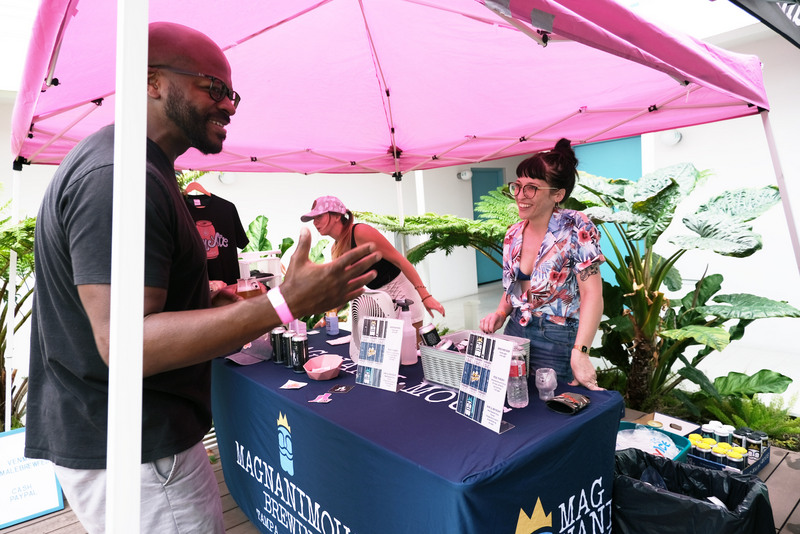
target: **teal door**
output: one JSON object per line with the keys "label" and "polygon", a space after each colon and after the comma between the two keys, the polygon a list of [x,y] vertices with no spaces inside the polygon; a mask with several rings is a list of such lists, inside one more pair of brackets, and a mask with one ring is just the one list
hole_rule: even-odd
{"label": "teal door", "polygon": [[[478,213],[474,211],[474,204],[479,201],[481,196],[487,195],[491,191],[496,189],[504,184],[504,170],[501,168],[472,168],[473,217],[477,219]],[[476,250],[477,284],[481,284],[498,281],[502,279],[502,268]],[[500,264],[502,262],[502,254],[494,254]],[[498,244],[502,247],[502,241]]]}

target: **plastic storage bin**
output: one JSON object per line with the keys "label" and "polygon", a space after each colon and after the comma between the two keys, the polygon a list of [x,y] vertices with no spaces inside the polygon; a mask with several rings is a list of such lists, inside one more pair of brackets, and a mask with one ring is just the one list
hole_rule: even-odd
{"label": "plastic storage bin", "polygon": [[[663,433],[669,436],[680,450],[679,454],[674,458],[672,460],[680,462],[687,462],[687,456],[691,448],[691,444],[688,438],[669,432],[659,428],[651,427],[647,427],[653,430]],[[636,427],[637,423],[625,421],[620,421],[619,430],[632,429]]]}

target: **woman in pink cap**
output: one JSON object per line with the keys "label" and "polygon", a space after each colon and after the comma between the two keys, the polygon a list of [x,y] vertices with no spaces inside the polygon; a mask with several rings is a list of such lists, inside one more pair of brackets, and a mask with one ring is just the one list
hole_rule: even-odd
{"label": "woman in pink cap", "polygon": [[410,307],[414,327],[418,330],[422,325],[425,309],[432,317],[434,309],[444,316],[445,311],[442,305],[428,292],[415,268],[380,232],[367,224],[354,222],[353,215],[336,196],[321,196],[314,201],[311,211],[300,217],[302,222],[312,221],[319,234],[333,238],[335,242],[332,248],[332,257],[336,258],[352,248],[365,243],[374,243],[383,258],[373,266],[378,276],[366,286],[371,289],[384,291],[389,294],[393,300],[407,299],[413,302]]}

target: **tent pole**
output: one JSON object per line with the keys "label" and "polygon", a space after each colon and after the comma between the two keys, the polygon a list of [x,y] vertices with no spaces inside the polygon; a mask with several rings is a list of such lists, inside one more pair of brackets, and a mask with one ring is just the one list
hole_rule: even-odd
{"label": "tent pole", "polygon": [[[6,377],[5,391],[4,432],[11,431],[12,399],[12,374],[14,367],[15,337],[15,330],[17,325],[16,312],[17,254],[12,248],[9,252],[9,271],[7,301],[6,347],[4,361]],[[15,223],[19,222],[20,177],[21,171],[12,170],[11,222]]]}
{"label": "tent pole", "polygon": [[789,194],[786,188],[785,178],[782,169],[769,119],[769,112],[765,110],[760,113],[762,120],[773,166],[777,182],[786,219],[796,263],[799,273],[800,271],[800,240],[798,240],[798,232],[794,219]]}
{"label": "tent pole", "polygon": [[112,237],[109,356],[108,425],[106,509],[106,532],[140,532],[143,345],[144,262],[146,124],[146,85],[149,1],[117,0],[117,15],[116,86]]}

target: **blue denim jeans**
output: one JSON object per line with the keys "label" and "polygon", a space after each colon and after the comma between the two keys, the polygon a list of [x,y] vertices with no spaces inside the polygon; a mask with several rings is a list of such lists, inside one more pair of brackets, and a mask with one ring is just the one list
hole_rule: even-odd
{"label": "blue denim jeans", "polygon": [[524,338],[530,340],[530,357],[531,375],[539,368],[551,368],[555,370],[558,382],[567,383],[573,380],[573,376],[571,368],[571,353],[576,337],[578,325],[577,320],[568,319],[566,325],[559,325],[540,317],[535,317],[524,327],[519,324],[520,314],[519,309],[515,308],[510,316],[503,334]]}

